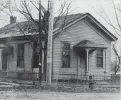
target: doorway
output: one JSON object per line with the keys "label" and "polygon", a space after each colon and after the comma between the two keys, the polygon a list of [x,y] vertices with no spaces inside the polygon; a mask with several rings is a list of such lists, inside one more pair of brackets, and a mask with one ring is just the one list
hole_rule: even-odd
{"label": "doorway", "polygon": [[78,48],[76,51],[79,57],[79,68],[86,68],[86,51],[83,49]]}
{"label": "doorway", "polygon": [[80,50],[79,57],[80,55],[80,66],[81,68],[85,68],[86,66],[86,54],[85,50]]}

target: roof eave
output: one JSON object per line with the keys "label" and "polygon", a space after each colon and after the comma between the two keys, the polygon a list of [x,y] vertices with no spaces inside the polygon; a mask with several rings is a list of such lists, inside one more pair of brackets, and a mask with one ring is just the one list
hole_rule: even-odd
{"label": "roof eave", "polygon": [[97,20],[90,14],[88,13],[86,13],[88,18],[89,18],[98,26],[103,30],[104,30],[105,34],[106,32],[107,34],[111,39],[112,41],[116,41],[118,38],[115,36],[105,27]]}

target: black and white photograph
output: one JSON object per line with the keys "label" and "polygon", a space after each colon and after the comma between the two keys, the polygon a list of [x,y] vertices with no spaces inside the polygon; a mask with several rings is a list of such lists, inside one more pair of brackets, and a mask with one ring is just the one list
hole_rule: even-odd
{"label": "black and white photograph", "polygon": [[121,98],[120,88],[121,46],[121,0],[0,0],[0,100],[120,100]]}

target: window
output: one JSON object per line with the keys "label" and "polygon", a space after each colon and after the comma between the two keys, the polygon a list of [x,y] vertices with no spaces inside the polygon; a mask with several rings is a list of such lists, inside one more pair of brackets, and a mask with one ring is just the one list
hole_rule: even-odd
{"label": "window", "polygon": [[103,51],[104,50],[101,49],[97,50],[97,67],[103,68]]}
{"label": "window", "polygon": [[63,42],[62,51],[62,68],[69,68],[70,66],[70,43],[66,42]]}
{"label": "window", "polygon": [[24,44],[18,44],[18,48],[17,61],[17,67],[22,68],[24,67]]}
{"label": "window", "polygon": [[39,54],[35,53],[34,55],[33,64],[33,68],[39,68],[38,63],[39,65]]}

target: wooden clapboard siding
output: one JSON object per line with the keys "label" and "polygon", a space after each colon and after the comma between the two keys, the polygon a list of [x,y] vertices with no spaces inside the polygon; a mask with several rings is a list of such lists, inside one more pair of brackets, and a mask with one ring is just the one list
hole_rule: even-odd
{"label": "wooden clapboard siding", "polygon": [[[98,68],[97,66],[97,62],[96,55],[97,57],[96,52],[95,50],[94,52],[89,54],[89,64],[90,70],[89,68],[90,73],[88,74],[96,74],[94,75],[99,74],[100,75],[104,74],[105,70],[105,52],[103,52],[103,68]],[[110,46],[106,51],[106,71],[107,73],[105,74],[110,75],[110,70],[111,64],[110,66],[111,62],[111,58],[110,54],[111,56],[110,51],[111,53]]]}
{"label": "wooden clapboard siding", "polygon": [[[107,71],[109,74],[110,70],[109,72],[111,57],[111,50],[110,45],[111,47],[111,41],[107,38],[99,31],[88,23],[83,20],[81,20],[70,27],[61,32],[58,36],[54,38],[53,51],[54,49],[53,56],[53,73],[77,73],[77,64],[78,66],[77,61],[78,59],[77,55],[79,54],[75,54],[75,51],[73,50],[73,46],[79,42],[83,40],[89,40],[95,42],[99,44],[102,43],[100,44],[105,44],[108,48],[106,52],[107,53],[106,60],[107,63],[106,64]],[[61,45],[61,41],[70,41],[71,45],[71,68],[61,68],[61,52],[62,54],[61,48],[62,50]],[[90,70],[89,74],[104,74],[104,68],[100,69],[102,68],[97,68],[96,63],[97,59],[96,61],[96,51],[92,51],[94,52],[90,53],[89,58],[89,64]],[[81,72],[82,69],[85,70],[79,66],[79,71]]]}

